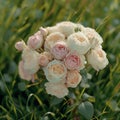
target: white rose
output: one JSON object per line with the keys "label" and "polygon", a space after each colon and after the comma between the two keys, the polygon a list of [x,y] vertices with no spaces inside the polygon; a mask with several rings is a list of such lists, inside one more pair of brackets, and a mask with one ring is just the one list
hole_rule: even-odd
{"label": "white rose", "polygon": [[46,83],[45,84],[45,85],[47,93],[55,96],[59,98],[61,98],[67,95],[68,95],[68,90],[66,86],[64,85],[66,84],[60,83],[56,83],[48,82]]}
{"label": "white rose", "polygon": [[96,47],[96,48],[89,51],[86,56],[87,58],[88,63],[91,64],[91,65],[94,69],[98,71],[101,70],[106,67],[107,64],[108,66],[108,60],[106,56],[106,54],[100,47]]}
{"label": "white rose", "polygon": [[70,34],[71,34],[75,32],[76,24],[73,23],[69,21],[63,21],[65,22],[61,22],[56,25],[58,28],[59,32],[63,33],[67,38]]}
{"label": "white rose", "polygon": [[48,35],[44,44],[44,47],[45,51],[50,51],[52,47],[56,42],[60,41],[64,41],[65,39],[65,37],[62,33],[58,32],[53,32],[55,33],[50,33],[52,34]]}
{"label": "white rose", "polygon": [[93,29],[88,27],[85,28],[84,26],[82,29],[82,33],[86,34],[84,35],[89,39],[91,46],[91,48],[93,48],[101,44],[102,44],[103,40],[101,36]]}
{"label": "white rose", "polygon": [[72,50],[70,51],[75,51],[79,54],[86,54],[87,53],[91,46],[89,41],[87,37],[81,32],[76,32],[78,33],[74,33],[69,36],[67,40],[68,48]]}
{"label": "white rose", "polygon": [[58,82],[63,80],[64,79],[65,79],[67,72],[67,70],[64,64],[62,64],[64,63],[58,60],[54,60],[50,62],[49,62],[47,66],[43,68],[44,72],[46,77],[49,82]]}
{"label": "white rose", "polygon": [[40,67],[39,66],[39,53],[34,50],[30,49],[31,48],[28,48],[24,49],[24,50],[22,54],[22,58],[24,62],[24,68],[29,74],[33,74],[37,72],[38,71]]}
{"label": "white rose", "polygon": [[45,29],[49,32],[47,33],[50,34],[55,32],[59,32],[58,26],[53,26],[52,27],[48,27]]}

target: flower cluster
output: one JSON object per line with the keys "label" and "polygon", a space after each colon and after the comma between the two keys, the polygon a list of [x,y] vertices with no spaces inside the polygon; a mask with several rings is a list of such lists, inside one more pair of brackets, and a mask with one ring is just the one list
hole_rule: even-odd
{"label": "flower cluster", "polygon": [[47,81],[45,84],[45,88],[48,94],[54,95],[55,96],[59,98],[61,98],[67,95],[69,91],[68,90],[69,87],[74,88],[81,82],[82,77],[80,73],[80,70],[84,69],[86,65],[86,64],[90,64],[94,69],[98,71],[103,69],[104,68],[105,68],[108,63],[108,59],[106,58],[106,54],[101,45],[103,41],[102,37],[97,33],[94,29],[82,26],[81,24],[77,24],[67,21],[56,24],[55,26],[45,28],[41,27],[38,32],[28,38],[27,44],[26,45],[24,41],[20,41],[15,44],[15,48],[19,51],[22,51],[22,59],[19,63],[19,74],[21,78],[30,81],[34,82],[36,74],[38,73],[41,68],[43,70],[46,77]]}

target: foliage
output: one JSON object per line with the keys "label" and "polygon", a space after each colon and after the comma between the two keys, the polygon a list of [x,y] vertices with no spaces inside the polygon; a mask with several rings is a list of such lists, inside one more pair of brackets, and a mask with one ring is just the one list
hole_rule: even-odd
{"label": "foliage", "polygon": [[[0,0],[0,10],[1,14],[0,19],[0,59],[0,117],[1,120],[61,120],[75,120],[79,119],[83,120],[87,119],[96,120],[119,120],[120,118],[120,58],[120,46],[119,48],[120,40],[120,14],[119,16],[120,2],[117,0],[104,0],[104,2],[97,0],[57,0],[17,0],[13,2],[12,0]],[[98,73],[96,73],[93,69],[89,68],[88,72],[92,75],[92,79],[88,79],[90,75],[85,74],[87,71],[82,71],[84,76],[83,77],[83,82],[80,86],[75,89],[71,89],[69,95],[63,99],[58,99],[50,95],[46,94],[44,87],[43,87],[45,79],[44,75],[41,72],[39,75],[39,79],[34,83],[30,83],[26,81],[20,79],[18,74],[17,67],[18,62],[20,58],[20,54],[15,50],[14,46],[15,42],[21,39],[27,40],[27,38],[38,30],[40,26],[44,27],[53,25],[56,23],[65,20],[69,20],[74,22],[81,23],[86,26],[94,28],[100,33],[104,40],[103,47],[108,54],[109,64],[106,68]],[[94,113],[93,118],[92,115],[93,111]],[[94,105],[94,111],[92,110]]]}

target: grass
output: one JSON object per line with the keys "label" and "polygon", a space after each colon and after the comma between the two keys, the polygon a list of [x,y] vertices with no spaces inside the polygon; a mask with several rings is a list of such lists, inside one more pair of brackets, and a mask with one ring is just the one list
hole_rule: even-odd
{"label": "grass", "polygon": [[[0,120],[73,120],[77,119],[84,120],[86,119],[79,113],[78,104],[83,96],[84,93],[87,93],[92,96],[88,99],[94,104],[94,116],[91,120],[120,120],[120,56],[120,14],[119,16],[120,2],[117,0],[104,0],[104,2],[99,0],[60,0],[62,1],[54,0],[17,0],[13,2],[12,0],[0,0],[0,10],[1,14],[0,19],[0,79]],[[90,86],[89,88],[85,88],[79,87],[75,89],[70,89],[70,95],[62,99],[58,99],[45,93],[45,90],[43,86],[45,77],[41,74],[39,74],[39,79],[34,83],[30,83],[26,81],[20,79],[18,73],[17,68],[18,62],[21,58],[20,53],[15,50],[14,46],[15,42],[21,39],[27,40],[27,38],[38,30],[40,26],[46,27],[47,26],[52,26],[58,22],[68,20],[78,23],[81,23],[86,26],[91,27],[95,29],[100,33],[104,40],[103,47],[107,54],[109,61],[109,65],[103,70],[98,73],[96,73],[92,68],[87,71],[93,75],[92,79],[88,81]]]}

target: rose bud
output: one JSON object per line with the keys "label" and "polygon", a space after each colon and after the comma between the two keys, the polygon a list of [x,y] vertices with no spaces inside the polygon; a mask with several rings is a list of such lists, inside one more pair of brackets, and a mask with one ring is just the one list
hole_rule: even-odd
{"label": "rose bud", "polygon": [[101,36],[93,29],[88,27],[86,29],[85,26],[82,30],[82,34],[83,32],[85,36],[89,39],[91,46],[91,48],[94,48],[99,45],[102,44],[103,40]]}
{"label": "rose bud", "polygon": [[26,45],[24,41],[22,40],[23,41],[16,42],[15,47],[18,51],[23,51],[26,47]]}
{"label": "rose bud", "polygon": [[66,56],[69,51],[66,43],[67,42],[61,41],[57,42],[53,45],[53,46],[51,50],[52,55],[53,53],[54,58],[61,60]]}
{"label": "rose bud", "polygon": [[40,31],[41,33],[44,37],[47,36],[48,32],[48,30],[42,27],[40,27]]}
{"label": "rose bud", "polygon": [[98,48],[96,47],[97,48],[90,50],[92,51],[89,51],[87,55],[86,55],[88,63],[96,70],[98,71],[103,69],[104,68],[108,65],[108,60],[106,56],[106,54],[99,46]]}
{"label": "rose bud", "polygon": [[42,47],[44,41],[43,36],[39,30],[38,32],[33,35],[30,37],[29,38],[27,42],[27,44],[30,48],[34,49],[38,49]]}
{"label": "rose bud", "polygon": [[69,36],[67,40],[68,48],[72,50],[70,51],[75,51],[79,54],[86,54],[87,53],[91,46],[89,41],[87,37],[81,32],[76,32],[78,33],[74,33]]}
{"label": "rose bud", "polygon": [[65,40],[65,36],[61,33],[59,32],[53,32],[55,33],[51,33],[51,34],[47,36],[44,46],[45,51],[51,51],[52,46],[57,42],[60,41],[64,41]]}
{"label": "rose bud", "polygon": [[57,82],[59,83],[48,82],[46,84],[45,82],[45,87],[47,88],[45,88],[48,94],[53,95],[59,98],[61,98],[67,95],[68,95],[68,90],[66,86],[64,85],[66,84],[61,83]]}
{"label": "rose bud", "polygon": [[85,61],[85,57],[82,55],[78,55],[75,53],[68,53],[64,60],[65,66],[70,70],[80,70],[84,68],[85,66],[84,67]]}
{"label": "rose bud", "polygon": [[47,55],[43,52],[43,54],[42,52],[39,56],[39,65],[44,67],[47,66],[48,62],[49,64],[49,59]]}
{"label": "rose bud", "polygon": [[66,83],[67,87],[72,87],[73,88],[77,87],[77,86],[80,82],[82,78],[82,77],[78,71],[76,70],[72,70],[67,72]]}
{"label": "rose bud", "polygon": [[52,60],[54,61],[49,62],[47,66],[43,68],[44,72],[46,77],[49,82],[58,82],[63,80],[64,79],[65,79],[67,71],[67,70],[64,64],[63,63],[63,62],[56,60]]}
{"label": "rose bud", "polygon": [[53,58],[53,55],[49,52],[45,51],[43,53],[46,57],[47,55],[47,57],[50,62]]}

